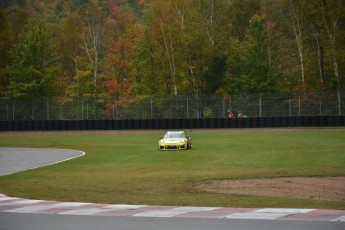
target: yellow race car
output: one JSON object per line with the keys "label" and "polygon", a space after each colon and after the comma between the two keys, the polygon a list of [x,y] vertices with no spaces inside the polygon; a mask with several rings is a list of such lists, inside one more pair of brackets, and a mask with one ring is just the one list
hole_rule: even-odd
{"label": "yellow race car", "polygon": [[192,142],[191,138],[187,135],[186,135],[185,131],[167,131],[161,139],[159,140],[158,145],[158,150],[175,150],[188,149],[192,148]]}

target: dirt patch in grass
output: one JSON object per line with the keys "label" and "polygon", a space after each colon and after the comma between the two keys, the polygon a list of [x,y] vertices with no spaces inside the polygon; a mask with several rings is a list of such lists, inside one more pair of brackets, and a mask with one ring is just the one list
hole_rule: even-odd
{"label": "dirt patch in grass", "polygon": [[244,195],[274,197],[280,197],[306,199],[326,200],[337,201],[345,201],[345,177],[298,177],[296,178],[285,178],[263,179],[247,179],[225,180],[214,180],[199,184],[195,188],[200,191],[205,191],[213,193]]}

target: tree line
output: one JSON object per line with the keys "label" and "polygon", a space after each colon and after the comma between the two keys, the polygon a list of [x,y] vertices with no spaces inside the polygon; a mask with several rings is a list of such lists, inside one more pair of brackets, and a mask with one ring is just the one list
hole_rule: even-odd
{"label": "tree line", "polygon": [[150,96],[183,95],[192,95],[196,97],[204,95],[221,95],[251,93],[294,92],[338,92],[344,90],[345,52],[345,0],[145,0],[1,0],[0,8],[0,98],[37,98],[43,97],[80,98],[96,100],[111,98],[120,106],[125,103],[131,103]]}

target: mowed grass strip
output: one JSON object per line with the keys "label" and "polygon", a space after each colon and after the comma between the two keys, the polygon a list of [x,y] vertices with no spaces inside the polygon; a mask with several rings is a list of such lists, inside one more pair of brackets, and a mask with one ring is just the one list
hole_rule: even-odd
{"label": "mowed grass strip", "polygon": [[227,129],[212,131],[195,130],[190,134],[193,140],[193,149],[182,151],[157,151],[157,142],[164,132],[99,132],[95,133],[61,132],[45,133],[39,132],[21,133],[17,135],[2,133],[0,139],[0,146],[34,147],[57,148],[81,150],[86,152],[86,156],[69,161],[41,168],[0,177],[0,193],[20,197],[39,199],[108,203],[167,205],[221,206],[236,207],[285,207],[345,209],[345,202],[319,200],[295,199],[287,197],[279,198],[273,198],[238,195],[231,195],[202,192],[194,189],[195,185],[208,180],[223,179],[294,177],[335,176],[345,176],[345,129],[271,129],[237,130],[231,131]]}

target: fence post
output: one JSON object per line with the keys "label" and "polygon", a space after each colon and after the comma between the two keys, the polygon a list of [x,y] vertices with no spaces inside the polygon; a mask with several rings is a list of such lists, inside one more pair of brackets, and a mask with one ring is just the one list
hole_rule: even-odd
{"label": "fence post", "polygon": [[260,93],[259,102],[259,117],[262,117],[262,97]]}
{"label": "fence post", "polygon": [[322,99],[320,95],[319,98],[319,115],[322,116]]}
{"label": "fence post", "polygon": [[32,104],[32,119],[30,120],[34,120],[34,106]]}
{"label": "fence post", "polygon": [[93,102],[93,112],[92,110],[93,114],[93,119],[96,120],[97,120],[97,115],[96,106],[96,102],[94,97]]}
{"label": "fence post", "polygon": [[49,98],[47,98],[47,120],[49,120]]}
{"label": "fence post", "polygon": [[142,102],[141,102],[140,106],[141,104],[141,119],[144,119],[144,110]]}
{"label": "fence post", "polygon": [[199,118],[200,118],[200,107],[199,96],[196,96],[196,111],[195,109],[196,113],[196,117]]}
{"label": "fence post", "polygon": [[298,107],[299,111],[299,116],[301,116],[301,102],[300,93],[298,96],[298,105],[299,109]]}
{"label": "fence post", "polygon": [[225,99],[223,96],[223,113],[221,117],[224,118],[225,116]]}
{"label": "fence post", "polygon": [[289,99],[289,116],[292,116],[292,110],[291,99]]}
{"label": "fence post", "polygon": [[186,110],[188,111],[186,111],[187,117],[188,119],[189,117],[189,99],[188,96],[186,100],[187,106]]}
{"label": "fence post", "polygon": [[199,107],[199,111],[200,109],[199,114],[199,118],[203,118],[204,114],[202,113],[204,113],[203,108],[203,104],[202,97],[199,98],[199,104],[200,102]]}
{"label": "fence post", "polygon": [[229,112],[233,111],[232,110],[232,104],[231,106],[232,99],[232,95],[229,95]]}
{"label": "fence post", "polygon": [[115,102],[114,100],[114,104],[112,108],[112,118],[114,121],[115,117]]}
{"label": "fence post", "polygon": [[83,104],[83,98],[82,101],[82,120],[84,120],[83,106],[84,102]]}
{"label": "fence post", "polygon": [[87,108],[86,106],[87,112],[86,117],[87,121],[89,119],[88,112],[88,102],[87,104]]}
{"label": "fence post", "polygon": [[338,103],[338,115],[341,116],[341,98],[340,91],[339,89],[337,93]]}
{"label": "fence post", "polygon": [[172,108],[170,100],[169,103],[169,118],[172,119]]}
{"label": "fence post", "polygon": [[118,103],[116,99],[115,104],[115,119],[118,119]]}
{"label": "fence post", "polygon": [[151,119],[153,119],[153,102],[151,97],[150,102],[151,115]]}
{"label": "fence post", "polygon": [[12,119],[14,122],[15,118],[15,103],[13,99],[12,101]]}
{"label": "fence post", "polygon": [[59,107],[60,113],[60,120],[62,120],[62,105],[60,103]]}

